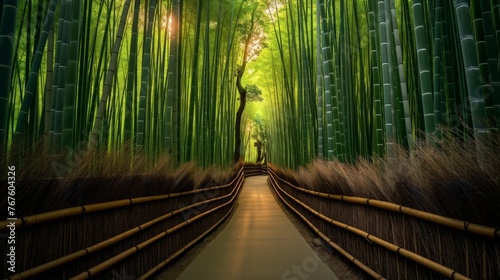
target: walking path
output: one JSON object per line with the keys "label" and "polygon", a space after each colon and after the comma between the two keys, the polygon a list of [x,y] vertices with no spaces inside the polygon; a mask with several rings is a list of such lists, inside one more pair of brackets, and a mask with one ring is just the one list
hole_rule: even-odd
{"label": "walking path", "polygon": [[339,280],[326,264],[322,262],[277,204],[268,187],[266,176],[247,177],[238,199],[238,205],[233,216],[224,229],[203,250],[187,267],[177,279],[186,280],[204,279],[209,280],[253,280],[257,279],[262,280],[268,279],[285,280],[311,279],[320,280]]}

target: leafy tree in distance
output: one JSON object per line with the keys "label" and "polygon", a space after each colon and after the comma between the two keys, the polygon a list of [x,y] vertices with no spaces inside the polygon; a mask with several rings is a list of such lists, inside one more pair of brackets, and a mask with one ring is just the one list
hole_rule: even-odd
{"label": "leafy tree in distance", "polygon": [[250,102],[259,102],[263,101],[262,95],[262,91],[261,90],[257,85],[253,84],[254,85],[248,85],[244,88],[247,92],[247,101]]}
{"label": "leafy tree in distance", "polygon": [[257,115],[251,120],[255,123],[255,127],[254,125],[251,137],[255,142],[258,152],[256,161],[257,163],[262,162],[265,160],[266,156],[266,148],[265,148],[267,144],[267,133],[264,120],[261,116]]}
{"label": "leafy tree in distance", "polygon": [[[259,89],[254,85],[244,87],[242,84],[242,78],[249,61],[257,56],[264,44],[262,44],[263,36],[262,32],[259,29],[259,23],[256,14],[258,6],[255,6],[252,11],[250,20],[247,25],[243,23],[242,28],[246,29],[244,43],[244,48],[242,64],[238,67],[235,74],[236,78],[236,84],[239,95],[240,104],[236,114],[235,127],[235,136],[234,159],[235,163],[239,161],[241,157],[241,123],[242,117],[247,101],[247,96],[249,91],[252,92],[251,96],[255,96],[255,89]],[[256,46],[255,44],[260,45],[261,46]]]}

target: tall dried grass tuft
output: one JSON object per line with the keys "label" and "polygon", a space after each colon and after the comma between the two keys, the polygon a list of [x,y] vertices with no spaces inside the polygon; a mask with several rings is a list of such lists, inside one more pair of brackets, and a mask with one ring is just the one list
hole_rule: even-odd
{"label": "tall dried grass tuft", "polygon": [[212,166],[207,168],[199,170],[198,174],[195,179],[195,188],[198,189],[210,187],[210,186],[221,185],[228,183],[231,179],[233,177],[234,171],[230,169],[225,170],[215,166]]}
{"label": "tall dried grass tuft", "polygon": [[370,161],[361,159],[354,165],[337,162],[328,162],[321,160],[316,160],[309,165],[296,171],[274,167],[279,176],[301,187],[334,194],[363,197],[388,201],[429,212],[437,214],[493,227],[500,227],[500,167],[500,137],[496,137],[488,146],[480,145],[472,140],[464,141],[457,140],[451,133],[445,131],[441,140],[437,143],[437,147],[419,143],[414,150],[409,151],[397,146],[392,156],[382,159],[374,159]]}
{"label": "tall dried grass tuft", "polygon": [[[98,149],[91,151],[85,149],[72,151],[60,156],[48,155],[41,150],[34,152],[26,152],[22,159],[18,159],[19,165],[16,165],[16,199],[20,201],[17,211],[18,216],[30,215],[85,204],[90,204],[129,198],[179,192],[225,184],[232,180],[236,174],[234,168],[224,168],[212,167],[204,169],[192,161],[175,168],[168,154],[157,156],[155,161],[150,160],[150,156],[138,151],[132,158],[130,146],[121,149],[103,151]],[[0,201],[0,205],[5,206],[6,201]]]}

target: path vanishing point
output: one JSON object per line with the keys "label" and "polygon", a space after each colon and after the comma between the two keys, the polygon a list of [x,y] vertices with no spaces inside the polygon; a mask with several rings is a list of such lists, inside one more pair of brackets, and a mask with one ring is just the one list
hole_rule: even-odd
{"label": "path vanishing point", "polygon": [[186,268],[177,279],[184,280],[204,279],[209,280],[263,280],[268,279],[297,280],[301,279],[330,280],[337,280],[338,278],[309,245],[276,202],[267,184],[267,176],[247,177],[239,196],[237,208],[225,227],[200,253]]}

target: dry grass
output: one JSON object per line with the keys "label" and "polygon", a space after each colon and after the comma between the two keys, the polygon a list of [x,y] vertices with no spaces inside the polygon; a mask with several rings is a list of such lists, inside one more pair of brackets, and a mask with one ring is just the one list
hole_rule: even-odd
{"label": "dry grass", "polygon": [[291,182],[301,187],[329,193],[370,198],[384,200],[438,214],[494,227],[500,227],[500,159],[500,141],[496,141],[489,147],[481,147],[481,158],[476,151],[477,145],[473,142],[461,142],[445,135],[444,140],[439,142],[439,148],[435,148],[428,145],[420,144],[411,153],[398,147],[392,157],[384,159],[376,159],[371,162],[361,159],[354,165],[335,162],[315,161],[308,166],[301,168],[297,171],[275,168],[279,174]]}
{"label": "dry grass", "polygon": [[[16,154],[25,160],[20,161],[8,160],[16,164],[16,218],[76,206],[132,198],[179,192],[227,184],[236,176],[237,167],[224,169],[216,167],[202,168],[195,163],[189,162],[175,167],[168,155],[162,155],[153,160],[143,154],[137,154],[132,158],[128,149],[106,152],[77,152],[60,157],[48,156],[42,153]],[[107,211],[85,215],[81,215],[44,224],[16,229],[18,255],[26,257],[20,257],[15,267],[18,272],[66,255],[102,241],[172,211],[215,196],[216,192],[220,196],[227,194],[235,187],[234,183],[231,187],[213,192],[190,194],[175,197],[165,200],[112,209]],[[123,271],[128,275],[137,277],[190,242],[221,219],[227,212],[230,207],[224,207],[214,212],[205,218],[193,222],[100,275],[97,279],[108,279],[115,278],[117,272]],[[134,246],[155,235],[182,223],[187,219],[202,212],[215,208],[231,198],[224,198],[173,216],[115,245],[45,274],[39,275],[39,279],[66,279]],[[6,255],[1,258],[3,271],[7,271]],[[0,207],[6,209],[6,200],[0,200]],[[5,181],[1,185],[7,185]]]}
{"label": "dry grass", "polygon": [[[16,200],[20,201],[16,215],[23,216],[74,206],[130,198],[178,192],[226,184],[235,176],[235,168],[222,168],[214,166],[203,168],[192,162],[185,163],[177,167],[173,165],[169,155],[163,155],[157,156],[157,160],[150,160],[148,156],[143,153],[139,153],[131,157],[130,148],[126,147],[116,151],[90,151],[82,150],[59,156],[54,156],[39,152],[21,154],[17,153],[24,160],[8,160],[16,163]],[[5,200],[0,202],[0,207],[6,208]]]}

